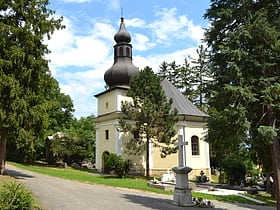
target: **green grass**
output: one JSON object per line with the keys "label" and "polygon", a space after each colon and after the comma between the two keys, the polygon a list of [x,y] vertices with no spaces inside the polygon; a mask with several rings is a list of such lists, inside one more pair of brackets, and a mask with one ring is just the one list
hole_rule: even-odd
{"label": "green grass", "polygon": [[103,176],[84,170],[75,169],[70,167],[61,169],[61,168],[48,167],[31,165],[25,165],[11,162],[7,162],[10,164],[23,169],[60,178],[93,184],[99,184],[109,186],[125,188],[134,189],[152,192],[164,194],[172,194],[172,192],[165,191],[147,186],[147,179],[141,178],[117,178],[114,176]]}
{"label": "green grass", "polygon": [[[16,181],[17,182],[15,178],[7,176],[0,175],[0,191],[1,193],[1,189],[4,184],[6,184],[11,183]],[[43,209],[42,206],[42,205],[39,200],[34,197],[34,195],[32,195],[33,202],[31,203],[33,203],[32,206],[32,210],[39,210]]]}
{"label": "green grass", "polygon": [[211,177],[212,181],[211,179],[211,182],[214,183],[218,184],[219,182],[219,176],[217,175],[212,174]]}
{"label": "green grass", "polygon": [[8,182],[10,182],[14,180],[14,178],[8,176],[4,176],[0,175],[0,189],[2,185]]}
{"label": "green grass", "polygon": [[[52,176],[60,178],[82,182],[93,184],[99,184],[109,186],[125,188],[133,189],[151,192],[171,195],[174,193],[170,191],[166,191],[150,187],[147,184],[148,180],[142,177],[117,178],[113,176],[102,176],[98,174],[92,173],[91,171],[82,169],[75,169],[70,167],[61,169],[62,168],[57,168],[53,167],[38,165],[25,165],[12,162],[7,162],[10,164],[23,169],[35,172]],[[253,202],[245,199],[235,195],[221,196],[207,194],[196,192],[192,192],[192,196],[198,198],[198,197],[209,200],[215,200],[227,202],[237,203],[256,204]]]}
{"label": "green grass", "polygon": [[256,195],[252,195],[247,193],[246,196],[259,200],[264,202],[268,205],[270,206],[274,206],[275,208],[276,204],[276,200],[272,199],[270,194],[266,192],[260,192]]}

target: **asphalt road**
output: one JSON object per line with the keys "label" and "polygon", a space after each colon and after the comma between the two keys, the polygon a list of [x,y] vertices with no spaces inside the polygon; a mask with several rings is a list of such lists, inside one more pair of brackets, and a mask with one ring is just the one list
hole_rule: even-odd
{"label": "asphalt road", "polygon": [[[10,165],[6,165],[8,174],[13,176],[26,185],[32,192],[36,198],[38,198],[46,210],[126,210],[142,210],[153,209],[157,210],[196,209],[201,210],[210,208],[179,207],[172,204],[172,196],[162,195],[134,190],[103,186],[104,185],[95,185],[66,180],[23,170]],[[216,209],[243,210],[259,209],[260,210],[275,210],[276,208],[261,206],[257,206],[241,204],[233,204],[215,201],[213,201]]]}

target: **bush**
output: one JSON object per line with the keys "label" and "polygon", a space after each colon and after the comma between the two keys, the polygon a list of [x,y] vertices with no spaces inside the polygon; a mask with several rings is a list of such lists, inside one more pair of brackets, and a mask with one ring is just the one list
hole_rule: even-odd
{"label": "bush", "polygon": [[114,154],[105,154],[104,158],[106,167],[108,167],[108,169],[119,177],[121,178],[126,176],[128,174],[131,167],[131,161],[129,160],[123,160],[121,157],[121,156]]}
{"label": "bush", "polygon": [[240,185],[242,180],[244,180],[246,172],[246,165],[241,161],[237,159],[231,159],[229,158],[224,160],[222,166],[228,178],[229,184],[233,185],[237,184]]}
{"label": "bush", "polygon": [[33,203],[33,199],[30,191],[27,190],[22,184],[15,181],[10,182],[6,183],[2,186],[0,193],[0,209],[3,210],[26,210],[31,209]]}

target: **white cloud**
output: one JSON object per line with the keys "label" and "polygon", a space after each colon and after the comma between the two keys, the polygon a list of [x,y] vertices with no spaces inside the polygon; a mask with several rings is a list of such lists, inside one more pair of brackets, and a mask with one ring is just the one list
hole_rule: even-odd
{"label": "white cloud", "polygon": [[118,0],[109,0],[108,6],[109,4],[109,9],[113,10],[114,11],[120,11],[121,7],[120,5],[120,1]]}
{"label": "white cloud", "polygon": [[72,72],[74,73],[68,72],[62,73],[56,77],[60,80],[60,87],[62,92],[70,96],[74,103],[75,109],[76,109],[75,116],[79,117],[88,115],[91,113],[96,114],[96,100],[94,95],[103,90],[105,84],[103,80],[103,76],[105,71],[104,69],[100,70],[90,70],[83,72]]}
{"label": "white cloud", "polygon": [[146,57],[138,56],[134,56],[134,60],[133,61],[135,66],[139,67],[139,69],[142,69],[147,66],[151,67],[156,73],[159,69],[160,64],[164,61],[165,61],[168,63],[175,61],[176,61],[177,64],[182,64],[184,63],[184,59],[191,55],[192,58],[196,58],[197,57],[196,52],[197,47],[192,47],[194,48],[188,48],[181,50],[174,51],[169,53],[161,54],[160,53],[158,54],[150,55]]}
{"label": "white cloud", "polygon": [[177,10],[176,8],[166,9],[168,8],[163,8],[163,9],[155,14],[155,15],[160,18],[156,20],[148,25],[147,27],[151,29],[158,43],[167,42],[165,41],[170,42],[174,39],[183,39],[190,38],[197,42],[200,42],[204,31],[201,26],[197,25],[194,25],[192,21],[187,18],[187,16],[183,15],[177,15]]}
{"label": "white cloud", "polygon": [[131,19],[126,19],[125,22],[126,26],[133,27],[137,27],[142,28],[146,26],[146,22],[144,20],[137,18],[133,18]]}
{"label": "white cloud", "polygon": [[112,37],[115,31],[112,26],[106,23],[100,22],[95,22],[93,26],[92,30],[86,31],[83,36],[77,35],[69,19],[64,18],[63,23],[67,28],[54,33],[52,37],[48,42],[49,48],[52,52],[48,57],[53,65],[66,67],[67,66],[78,66],[82,67],[86,66],[91,67],[95,67],[107,60],[112,52]]}
{"label": "white cloud", "polygon": [[149,37],[146,36],[142,34],[136,33],[133,36],[133,47],[138,51],[144,51],[149,49],[155,46],[155,43],[151,42],[150,41]]}

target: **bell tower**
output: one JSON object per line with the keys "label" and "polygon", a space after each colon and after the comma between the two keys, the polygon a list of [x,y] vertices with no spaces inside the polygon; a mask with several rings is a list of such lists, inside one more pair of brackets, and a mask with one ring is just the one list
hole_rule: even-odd
{"label": "bell tower", "polygon": [[122,144],[122,134],[118,130],[119,121],[121,114],[121,102],[132,100],[127,95],[127,91],[129,87],[129,82],[131,78],[138,73],[138,68],[133,65],[132,60],[132,53],[131,36],[127,31],[124,23],[124,19],[122,16],[119,31],[115,34],[114,39],[116,43],[114,46],[114,64],[104,73],[104,79],[107,85],[108,89],[96,95],[98,107],[97,116],[95,119],[96,127],[96,168],[100,171],[106,172],[106,168],[104,168],[104,162],[103,155],[111,153],[122,155],[123,151]]}

